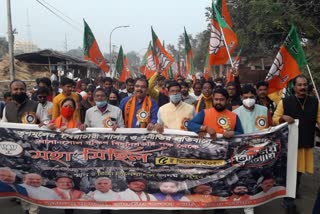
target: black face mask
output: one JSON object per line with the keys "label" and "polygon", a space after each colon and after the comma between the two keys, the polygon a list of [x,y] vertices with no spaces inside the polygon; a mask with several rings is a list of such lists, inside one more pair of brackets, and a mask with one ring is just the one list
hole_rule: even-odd
{"label": "black face mask", "polygon": [[108,103],[115,106],[118,106],[118,101],[116,100],[109,100]]}
{"label": "black face mask", "polygon": [[22,93],[20,94],[12,94],[12,99],[16,101],[17,103],[21,104],[22,103],[28,98],[26,93]]}

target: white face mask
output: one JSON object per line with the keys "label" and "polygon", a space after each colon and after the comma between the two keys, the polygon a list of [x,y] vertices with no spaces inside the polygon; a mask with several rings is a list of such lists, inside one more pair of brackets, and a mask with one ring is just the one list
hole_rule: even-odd
{"label": "white face mask", "polygon": [[252,108],[250,107],[254,106],[255,102],[255,99],[251,98],[246,98],[248,99],[244,99],[242,102],[245,107]]}

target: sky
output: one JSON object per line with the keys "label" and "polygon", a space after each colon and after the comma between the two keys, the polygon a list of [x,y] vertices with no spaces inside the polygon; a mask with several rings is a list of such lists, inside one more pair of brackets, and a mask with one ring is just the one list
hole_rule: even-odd
{"label": "sky", "polygon": [[[123,25],[129,25],[130,27],[116,29],[112,34],[112,44],[119,48],[122,44],[124,52],[135,51],[143,55],[151,39],[151,26],[153,26],[154,30],[161,41],[165,41],[166,44],[177,44],[179,35],[183,34],[183,27],[185,26],[188,33],[194,35],[206,29],[207,24],[205,14],[205,7],[210,6],[212,0],[37,0],[53,6],[68,17],[62,16],[77,27],[73,27],[63,21],[50,12],[35,0],[11,0],[12,23],[17,32],[14,39],[28,41],[30,37],[32,42],[42,49],[51,48],[60,51],[65,51],[65,42],[67,39],[67,49],[72,49],[83,46],[83,17],[90,27],[95,37],[102,52],[109,53],[109,36],[113,28]],[[0,0],[0,37],[6,36],[7,28],[7,13],[6,0]],[[60,15],[60,13],[52,8],[56,13]],[[29,28],[28,25],[28,15],[29,17]]]}

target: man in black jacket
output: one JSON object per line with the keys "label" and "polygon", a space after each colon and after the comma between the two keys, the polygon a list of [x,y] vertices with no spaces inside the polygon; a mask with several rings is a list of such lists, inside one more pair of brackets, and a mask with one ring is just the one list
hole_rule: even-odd
{"label": "man in black jacket", "polygon": [[[298,192],[301,180],[302,173],[308,173],[313,174],[314,169],[313,150],[315,139],[315,132],[316,124],[320,125],[320,113],[318,101],[314,96],[308,96],[308,82],[307,78],[303,75],[299,75],[293,80],[294,88],[294,95],[285,98],[278,103],[278,106],[274,114],[273,119],[274,124],[278,124],[284,122],[293,123],[295,119],[299,119],[298,157],[297,174],[297,187],[296,192]],[[283,202],[284,207],[289,210],[289,213],[295,213],[296,206],[293,198],[285,198]]]}

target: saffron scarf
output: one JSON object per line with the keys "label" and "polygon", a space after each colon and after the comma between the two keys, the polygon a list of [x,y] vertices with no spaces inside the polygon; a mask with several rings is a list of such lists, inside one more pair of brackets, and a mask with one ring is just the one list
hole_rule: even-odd
{"label": "saffron scarf", "polygon": [[[212,95],[208,97],[206,97],[202,94],[198,101],[196,105],[196,113],[197,113],[204,109],[208,109],[213,107],[213,97]],[[208,102],[211,102],[211,105],[207,105]]]}
{"label": "saffron scarf", "polygon": [[[128,101],[125,106],[125,110],[124,114],[125,118],[124,117],[125,127],[130,128],[132,128],[133,117],[136,116],[138,121],[137,115],[134,115],[136,103],[136,96],[132,96]],[[143,101],[142,106],[142,108],[136,112],[142,111],[146,111],[148,114],[148,119],[147,117],[145,122],[143,122],[139,121],[140,123],[140,128],[146,128],[146,127],[150,120],[150,113],[152,104],[151,99],[149,96],[146,96]]]}
{"label": "saffron scarf", "polygon": [[[77,124],[75,120],[73,119],[69,119],[71,120],[67,121],[67,128],[77,128]],[[54,120],[54,121],[56,128],[61,128],[62,124],[62,116],[59,116],[59,117]]]}

